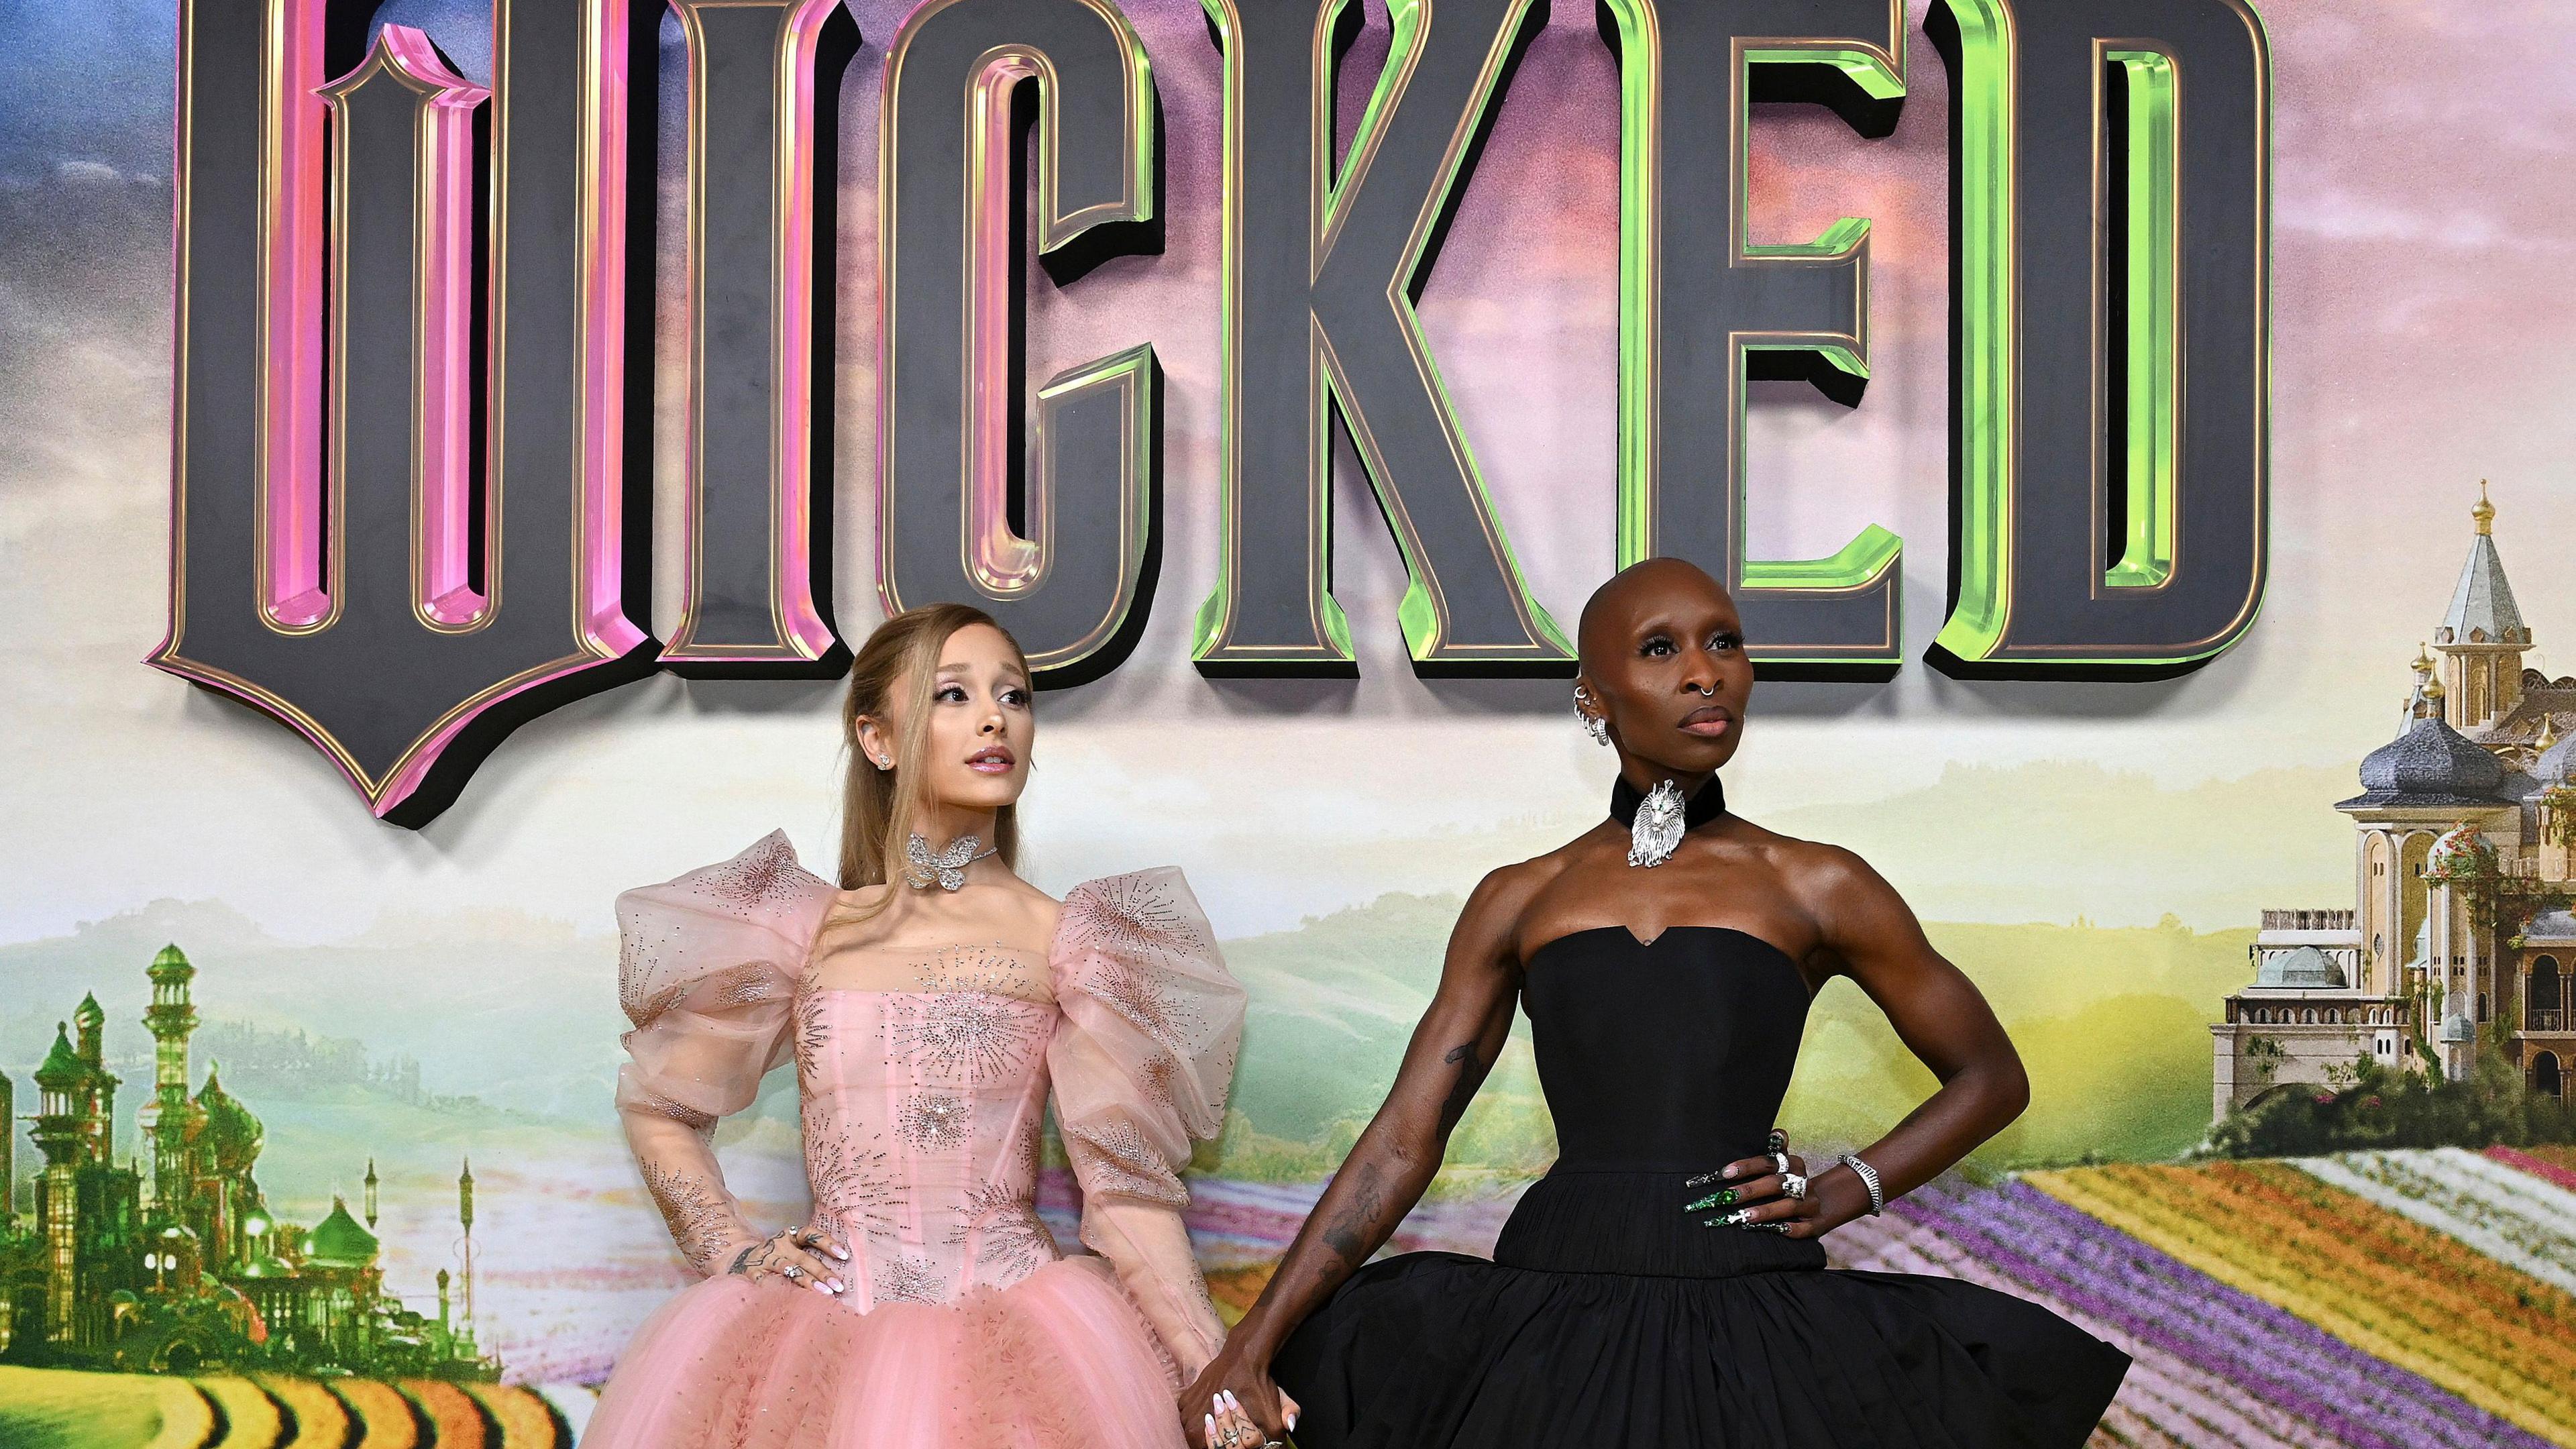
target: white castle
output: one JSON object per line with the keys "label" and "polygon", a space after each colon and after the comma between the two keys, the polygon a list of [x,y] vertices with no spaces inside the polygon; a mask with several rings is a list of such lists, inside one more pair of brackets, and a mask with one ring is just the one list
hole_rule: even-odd
{"label": "white castle", "polygon": [[2549,679],[2521,663],[2533,637],[2516,604],[2491,532],[2495,511],[2481,483],[2468,559],[2429,646],[2440,660],[2419,652],[2396,739],[2367,755],[2359,769],[2363,792],[2335,805],[2355,823],[2355,909],[2265,909],[2254,946],[2255,982],[2225,1002],[2225,1020],[2214,1024],[2214,1115],[2222,1117],[2282,1090],[2330,1083],[2329,1072],[2366,1053],[2388,1066],[2430,1070],[2409,1044],[2421,1036],[2453,1079],[2464,1076],[2482,1048],[2505,1052],[2534,1092],[2566,1102],[2576,1043],[2568,1013],[2568,964],[2576,961],[2576,919],[2564,910],[2542,911],[2513,935],[2476,928],[2464,886],[2442,878],[2490,847],[2497,871],[2524,884],[2566,886],[2576,874],[2565,841],[2576,829],[2576,710],[2576,678]]}

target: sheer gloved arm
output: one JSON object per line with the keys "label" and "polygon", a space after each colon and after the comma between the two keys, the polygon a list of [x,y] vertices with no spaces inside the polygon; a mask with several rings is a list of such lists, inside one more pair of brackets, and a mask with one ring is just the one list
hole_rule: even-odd
{"label": "sheer gloved arm", "polygon": [[731,861],[619,896],[617,911],[621,936],[620,997],[633,1028],[622,1040],[631,1060],[622,1066],[615,1101],[642,1178],[685,1258],[702,1275],[725,1271],[735,1256],[762,1238],[727,1185],[711,1139],[716,1120],[750,1106],[763,1076],[787,1056],[792,1004],[806,949],[834,897],[830,886],[800,869],[783,834],[775,834]]}
{"label": "sheer gloved arm", "polygon": [[1217,1135],[1239,1043],[1246,994],[1223,966],[1203,916],[1178,871],[1164,870],[1091,881],[1068,896],[1052,959],[1062,1021],[1048,1051],[1059,1128],[1084,1194],[1082,1241],[1109,1261],[1186,1381],[1213,1357],[1225,1335],[1180,1217],[1189,1197],[1179,1178],[1195,1140]]}

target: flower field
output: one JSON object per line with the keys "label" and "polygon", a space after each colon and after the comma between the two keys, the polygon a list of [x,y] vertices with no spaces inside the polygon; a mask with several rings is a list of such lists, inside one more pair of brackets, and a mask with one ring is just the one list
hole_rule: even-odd
{"label": "flower field", "polygon": [[[1994,1187],[1938,1186],[1898,1200],[1884,1216],[1847,1225],[1825,1241],[1837,1267],[1958,1277],[2042,1303],[2130,1353],[2136,1361],[2094,1443],[2108,1446],[2296,1446],[2300,1449],[2576,1448],[2576,1152],[2499,1150],[2373,1152],[2305,1160],[2088,1167],[2031,1173]],[[1249,1305],[1268,1277],[1265,1261],[1295,1229],[1314,1191],[1206,1183],[1191,1216],[1212,1267],[1212,1286],[1229,1319]],[[1506,1203],[1426,1203],[1395,1245],[1487,1251]]]}
{"label": "flower field", "polygon": [[[2389,1210],[2285,1162],[2234,1162],[2192,1167],[2134,1165],[2031,1174],[2026,1183],[2051,1199],[2168,1255],[2223,1285],[2275,1306],[2548,1442],[2576,1446],[2576,1298],[2450,1234]],[[2442,1173],[2432,1154],[2406,1154],[2405,1159]]]}
{"label": "flower field", "polygon": [[321,1380],[264,1374],[183,1377],[0,1366],[0,1445],[77,1449],[305,1449],[318,1445],[361,1445],[368,1449],[570,1449],[590,1407],[582,1390],[409,1380],[398,1383],[348,1378]]}
{"label": "flower field", "polygon": [[[2293,1446],[2297,1449],[2576,1449],[2576,1151],[2495,1149],[2355,1153],[2316,1159],[2090,1167],[2033,1172],[1995,1186],[1935,1185],[1825,1240],[1837,1268],[1954,1276],[2041,1303],[2132,1354],[2135,1363],[2093,1442],[2099,1446]],[[0,1444],[43,1443],[74,1449],[179,1449],[355,1441],[423,1449],[507,1449],[568,1443],[589,1415],[590,1392],[568,1382],[525,1387],[221,1377],[190,1379],[0,1370]],[[1318,1186],[1195,1181],[1190,1225],[1224,1316],[1240,1317],[1315,1199]],[[1407,1219],[1393,1247],[1487,1253],[1513,1202],[1507,1195],[1434,1198]],[[1041,1212],[1069,1243],[1074,1222],[1071,1184],[1051,1172],[1041,1190]]]}

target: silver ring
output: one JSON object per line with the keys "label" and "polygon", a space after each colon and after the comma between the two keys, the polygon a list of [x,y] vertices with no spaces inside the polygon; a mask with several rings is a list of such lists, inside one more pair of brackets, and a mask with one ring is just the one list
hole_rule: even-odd
{"label": "silver ring", "polygon": [[1220,1441],[1230,1449],[1237,1449],[1241,1442],[1241,1431],[1237,1428],[1230,1426],[1220,1432]]}
{"label": "silver ring", "polygon": [[1785,1196],[1792,1199],[1803,1200],[1808,1193],[1808,1179],[1804,1176],[1792,1173],[1783,1175],[1781,1190]]}
{"label": "silver ring", "polygon": [[1790,1175],[1790,1167],[1787,1153],[1780,1151],[1775,1151],[1769,1154],[1775,1166],[1776,1173],[1784,1177]]}
{"label": "silver ring", "polygon": [[786,1264],[781,1267],[780,1271],[782,1276],[792,1279],[802,1276],[802,1270],[795,1264]]}

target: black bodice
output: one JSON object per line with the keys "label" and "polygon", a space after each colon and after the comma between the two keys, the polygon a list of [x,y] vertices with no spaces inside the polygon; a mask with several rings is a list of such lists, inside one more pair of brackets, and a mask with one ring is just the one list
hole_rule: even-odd
{"label": "black bodice", "polygon": [[1762,1152],[1793,1072],[1810,997],[1802,977],[1788,955],[1759,938],[1731,927],[1671,926],[1649,944],[1618,926],[1579,931],[1544,944],[1527,962],[1523,990],[1541,1082],[1557,1129],[1560,1171],[1698,1172]]}
{"label": "black bodice", "polygon": [[1558,1137],[1559,1160],[1522,1198],[1494,1247],[1496,1261],[1540,1270],[1707,1277],[1823,1266],[1820,1244],[1738,1229],[1709,1230],[1681,1205],[1708,1191],[1688,1179],[1763,1152],[1793,1070],[1810,998],[1795,964],[1777,948],[1733,927],[1675,926],[1648,943],[1615,926],[1581,931],[1546,943],[1526,961],[1522,1000],[1532,1022],[1536,1061]]}

